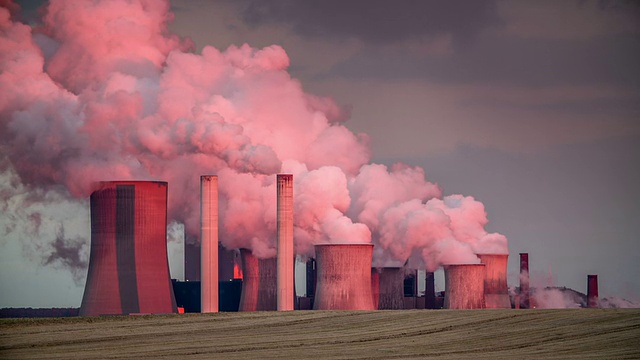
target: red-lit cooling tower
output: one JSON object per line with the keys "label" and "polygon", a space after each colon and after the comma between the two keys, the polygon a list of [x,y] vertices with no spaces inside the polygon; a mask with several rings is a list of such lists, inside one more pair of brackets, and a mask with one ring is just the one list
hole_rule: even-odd
{"label": "red-lit cooling tower", "polygon": [[378,269],[379,275],[379,291],[378,310],[383,310],[404,309],[404,272],[402,268],[394,267],[387,267]]}
{"label": "red-lit cooling tower", "polygon": [[444,307],[447,309],[480,309],[485,308],[484,295],[484,288],[485,268],[485,264],[463,264],[459,265],[444,265],[445,277],[445,292]]}
{"label": "red-lit cooling tower", "polygon": [[239,311],[272,311],[277,310],[277,297],[276,292],[277,276],[277,262],[276,258],[264,259],[258,259],[247,249],[241,249],[243,280]]}
{"label": "red-lit cooling tower", "polygon": [[485,301],[486,308],[511,308],[511,304],[507,284],[507,276],[508,254],[477,254],[482,264],[486,266],[484,285]]}
{"label": "red-lit cooling tower", "polygon": [[587,288],[587,308],[599,308],[598,281],[597,275],[588,275]]}
{"label": "red-lit cooling tower", "polygon": [[79,316],[94,316],[106,314],[157,313],[176,313],[177,309],[170,278],[168,263],[166,238],[167,220],[167,183],[146,181],[116,181],[100,183],[98,188],[90,196],[91,216],[91,245],[90,262],[84,294]]}
{"label": "red-lit cooling tower", "polygon": [[425,309],[436,309],[435,298],[435,280],[434,273],[426,271],[425,276]]}
{"label": "red-lit cooling tower", "polygon": [[280,311],[287,311],[294,310],[294,302],[295,298],[294,285],[294,266],[293,231],[293,175],[287,174],[277,174],[277,289],[277,309]]}
{"label": "red-lit cooling tower", "polygon": [[371,269],[373,244],[328,244],[326,245],[315,245],[317,268],[317,275],[316,296],[314,300],[314,310],[374,310],[371,289]]}
{"label": "red-lit cooling tower", "polygon": [[380,273],[379,273],[377,268],[372,268],[371,271],[371,287],[373,306],[374,309],[378,309],[379,305],[380,291]]}
{"label": "red-lit cooling tower", "polygon": [[530,303],[529,276],[529,268],[528,253],[520,253],[520,290],[519,292],[520,308],[527,309],[530,307]]}
{"label": "red-lit cooling tower", "polygon": [[219,307],[218,304],[218,244],[218,180],[217,176],[205,175],[201,177],[201,267],[201,313],[218,312]]}

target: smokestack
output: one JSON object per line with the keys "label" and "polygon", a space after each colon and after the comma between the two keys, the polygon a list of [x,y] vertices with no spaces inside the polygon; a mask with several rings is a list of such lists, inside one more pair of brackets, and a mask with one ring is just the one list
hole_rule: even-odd
{"label": "smokestack", "polygon": [[219,293],[218,280],[218,180],[217,176],[203,175],[201,178],[201,281],[201,313],[218,312],[218,293]]}
{"label": "smokestack", "polygon": [[425,309],[436,309],[435,300],[435,282],[434,273],[426,271],[425,276]]}
{"label": "smokestack", "polygon": [[99,188],[92,193],[90,198],[91,216],[91,243],[90,260],[86,284],[79,315],[84,316],[142,313],[177,313],[177,309],[169,272],[167,252],[167,183],[155,181],[114,181],[100,183]]}
{"label": "smokestack", "polygon": [[478,254],[479,259],[486,267],[484,283],[485,301],[486,308],[511,308],[511,304],[507,284],[507,276],[508,254]]}
{"label": "smokestack", "polygon": [[404,309],[404,272],[402,268],[394,267],[387,267],[379,269],[379,300],[377,310],[385,310]]}
{"label": "smokestack", "polygon": [[280,311],[289,311],[294,310],[294,302],[295,298],[294,287],[294,261],[293,236],[293,175],[289,174],[278,174],[277,177],[277,290],[277,309]]}
{"label": "smokestack", "polygon": [[371,291],[371,269],[373,244],[328,244],[326,245],[315,245],[315,249],[317,265],[317,277],[316,296],[314,300],[314,310],[374,310]]}
{"label": "smokestack", "polygon": [[588,275],[587,288],[587,308],[599,308],[598,281],[597,275]]}
{"label": "smokestack", "polygon": [[276,284],[277,262],[276,258],[264,259],[258,259],[247,249],[240,249],[242,261],[243,279],[242,290],[239,308],[239,311],[273,311],[277,309],[276,290]]}
{"label": "smokestack", "polygon": [[519,294],[520,304],[520,308],[528,309],[530,305],[529,298],[530,294],[529,285],[529,268],[528,253],[520,253],[520,290]]}
{"label": "smokestack", "polygon": [[485,264],[463,264],[459,265],[444,265],[445,275],[445,292],[444,307],[447,309],[480,309],[485,308],[484,295],[484,288],[485,268]]}

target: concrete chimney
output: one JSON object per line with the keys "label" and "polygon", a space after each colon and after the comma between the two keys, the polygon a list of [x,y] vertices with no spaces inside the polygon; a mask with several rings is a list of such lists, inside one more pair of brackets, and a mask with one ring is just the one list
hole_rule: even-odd
{"label": "concrete chimney", "polygon": [[371,269],[373,244],[328,244],[326,245],[315,245],[317,268],[317,277],[316,296],[314,300],[314,310],[374,310],[371,289]]}
{"label": "concrete chimney", "polygon": [[278,311],[289,311],[294,310],[295,293],[294,290],[294,271],[293,226],[293,175],[289,174],[277,174],[277,290],[277,307]]}
{"label": "concrete chimney", "polygon": [[240,300],[239,311],[273,311],[277,310],[276,287],[277,282],[276,275],[277,262],[276,258],[264,259],[258,259],[247,249],[240,249],[242,261],[243,278],[242,291]]}
{"label": "concrete chimney", "polygon": [[511,308],[511,304],[507,284],[507,276],[508,254],[477,254],[482,264],[486,266],[484,285],[485,301],[486,308]]}
{"label": "concrete chimney", "polygon": [[218,275],[218,204],[218,180],[217,176],[205,175],[201,177],[201,286],[201,313],[218,312],[219,307],[218,302],[219,298]]}
{"label": "concrete chimney", "polygon": [[435,280],[434,273],[426,271],[425,274],[425,309],[436,309],[435,298]]}
{"label": "concrete chimney", "polygon": [[447,309],[480,309],[485,308],[484,293],[485,264],[463,264],[459,265],[444,265],[445,277],[445,292],[444,307]]}
{"label": "concrete chimney", "polygon": [[169,272],[167,252],[167,183],[156,181],[113,181],[99,183],[90,198],[91,228],[91,241],[90,260],[86,284],[79,314],[81,316],[90,316],[141,313],[176,313],[177,309]]}
{"label": "concrete chimney", "polygon": [[528,253],[520,253],[520,290],[519,294],[520,304],[520,308],[524,309],[528,309],[530,307],[530,303],[529,276],[529,268]]}
{"label": "concrete chimney", "polygon": [[397,267],[387,267],[378,269],[379,277],[379,293],[378,310],[389,310],[404,309],[404,269]]}
{"label": "concrete chimney", "polygon": [[597,275],[588,275],[587,282],[587,308],[599,308],[598,281]]}

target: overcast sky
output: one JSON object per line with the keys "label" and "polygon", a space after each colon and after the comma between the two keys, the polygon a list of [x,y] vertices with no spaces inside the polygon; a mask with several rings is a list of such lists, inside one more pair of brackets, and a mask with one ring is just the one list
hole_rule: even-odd
{"label": "overcast sky", "polygon": [[[282,46],[290,58],[289,72],[309,93],[328,96],[350,110],[349,130],[369,134],[374,161],[391,165],[397,161],[424,167],[428,179],[438,183],[446,194],[469,194],[484,203],[489,219],[488,229],[508,236],[510,284],[515,286],[519,252],[528,252],[534,284],[547,285],[550,272],[555,284],[586,292],[587,273],[599,275],[600,295],[640,299],[640,69],[640,4],[633,1],[293,1],[219,1],[183,0],[170,2],[175,18],[170,31],[192,38],[198,53],[206,44],[220,49],[245,43],[258,48],[276,44]],[[25,258],[20,268],[2,269],[0,306],[20,306],[15,299],[29,297],[31,301],[23,306],[79,306],[83,287],[66,272]],[[35,287],[25,284],[55,283],[65,294],[45,301]],[[16,242],[4,241],[2,259],[24,253]],[[80,236],[89,226],[66,227],[67,236]],[[7,296],[8,287],[16,289],[17,295]],[[25,9],[33,9],[32,2],[25,2]]]}

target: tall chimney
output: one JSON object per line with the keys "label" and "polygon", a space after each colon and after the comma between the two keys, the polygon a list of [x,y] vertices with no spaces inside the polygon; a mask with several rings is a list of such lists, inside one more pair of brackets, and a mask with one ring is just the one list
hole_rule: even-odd
{"label": "tall chimney", "polygon": [[444,307],[447,309],[480,309],[485,308],[484,295],[484,288],[485,268],[485,264],[463,264],[459,265],[444,265],[445,277],[445,292]]}
{"label": "tall chimney", "polygon": [[156,181],[113,181],[100,183],[90,198],[91,226],[91,241],[90,260],[86,284],[79,314],[81,316],[90,316],[137,313],[176,313],[177,309],[169,272],[167,250],[167,183]]}
{"label": "tall chimney", "polygon": [[587,308],[599,308],[598,281],[597,275],[588,275],[587,288]]}
{"label": "tall chimney", "polygon": [[434,273],[426,271],[425,276],[425,309],[436,309],[435,300],[435,282]]}
{"label": "tall chimney", "polygon": [[479,259],[486,267],[484,284],[485,300],[486,308],[511,308],[511,304],[507,284],[507,276],[508,254],[478,254]]}
{"label": "tall chimney", "polygon": [[316,296],[314,300],[314,310],[374,310],[371,289],[371,269],[373,244],[328,244],[326,245],[315,245],[315,249],[317,265],[317,277]]}
{"label": "tall chimney", "polygon": [[276,283],[277,263],[276,258],[262,259],[257,258],[247,249],[240,249],[242,261],[243,278],[241,298],[240,299],[239,311],[272,311],[277,310],[276,289]]}
{"label": "tall chimney", "polygon": [[278,311],[287,311],[294,310],[294,302],[295,298],[294,289],[294,261],[293,236],[293,175],[289,174],[278,174],[277,177],[277,290],[277,307]]}
{"label": "tall chimney", "polygon": [[377,309],[382,310],[404,309],[404,272],[402,268],[396,267],[387,267],[379,269],[379,300]]}
{"label": "tall chimney", "polygon": [[218,176],[204,175],[201,178],[201,284],[201,313],[218,312],[219,309],[218,266]]}
{"label": "tall chimney", "polygon": [[528,253],[520,253],[520,291],[519,295],[520,303],[520,308],[524,309],[528,309],[530,305],[529,296],[530,296],[529,283],[529,268]]}

